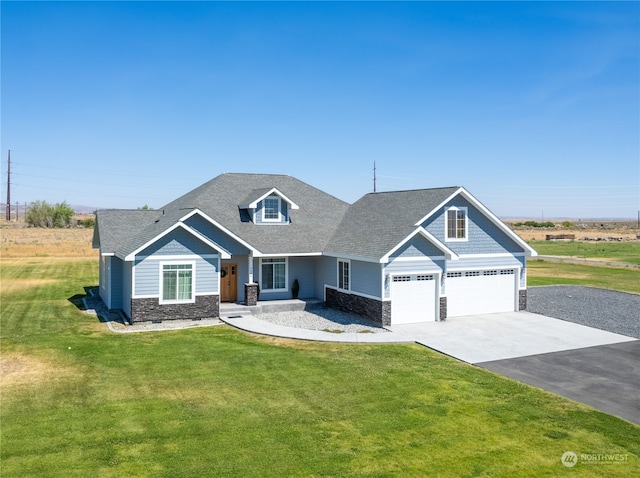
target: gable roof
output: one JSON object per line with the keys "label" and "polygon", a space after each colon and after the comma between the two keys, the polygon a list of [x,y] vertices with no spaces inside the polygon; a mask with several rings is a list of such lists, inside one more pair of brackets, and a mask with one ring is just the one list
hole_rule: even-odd
{"label": "gable roof", "polygon": [[[103,252],[111,252],[124,259],[143,245],[160,237],[170,228],[189,217],[196,210],[211,223],[248,246],[256,256],[282,254],[320,254],[336,228],[349,204],[290,176],[260,174],[224,173],[155,211],[134,227],[127,225],[136,220],[125,214],[106,214],[107,220],[103,222],[103,214],[97,216],[100,223],[100,246]],[[242,216],[240,207],[249,197],[253,201],[275,190],[293,205],[300,205],[297,210],[292,207],[289,224],[256,225]],[[119,240],[102,241],[102,226],[106,221],[110,236],[120,236]],[[123,227],[116,221],[117,216],[128,224]]]}
{"label": "gable roof", "polygon": [[415,231],[417,221],[425,215],[425,211],[431,211],[457,191],[458,187],[441,188],[388,192],[368,193],[350,207],[326,248],[326,254],[338,254],[356,257],[380,259],[402,242]]}

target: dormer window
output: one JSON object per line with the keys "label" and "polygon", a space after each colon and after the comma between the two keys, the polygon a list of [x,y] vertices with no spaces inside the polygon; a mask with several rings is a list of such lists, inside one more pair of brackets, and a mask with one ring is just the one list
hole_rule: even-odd
{"label": "dormer window", "polygon": [[281,210],[280,202],[280,198],[276,196],[269,196],[264,199],[263,216],[263,221],[267,222],[270,221],[276,222],[280,220],[280,208]]}
{"label": "dormer window", "polygon": [[243,222],[253,221],[256,224],[285,225],[290,223],[290,211],[299,209],[299,207],[288,197],[276,188],[264,188],[260,189],[252,190],[245,200],[239,204],[240,216]]}
{"label": "dormer window", "polygon": [[452,207],[446,210],[445,223],[445,233],[446,241],[468,241],[468,231],[467,208],[462,208]]}

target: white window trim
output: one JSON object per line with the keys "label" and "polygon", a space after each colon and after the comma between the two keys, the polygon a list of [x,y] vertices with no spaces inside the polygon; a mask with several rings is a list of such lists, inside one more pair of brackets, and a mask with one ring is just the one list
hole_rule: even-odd
{"label": "white window trim", "polygon": [[[336,286],[338,290],[345,291],[350,291],[351,289],[351,260],[347,259],[342,259],[338,258],[337,261],[337,277]],[[348,286],[349,287],[345,288],[340,287],[340,264],[341,262],[346,263],[348,266],[348,276],[347,278],[348,282]]]}
{"label": "white window trim", "polygon": [[[268,196],[263,199],[262,204],[262,222],[281,222],[282,220],[281,210],[282,204],[281,206],[282,199],[278,196]],[[277,218],[266,218],[266,199],[273,199],[277,200]]]}
{"label": "white window trim", "polygon": [[[196,299],[196,261],[159,261],[159,283],[158,296],[160,305],[169,304],[182,304],[195,303]],[[165,265],[191,265],[192,276],[191,279],[192,285],[191,283],[192,298],[188,300],[163,300],[163,269]]]}
{"label": "white window trim", "polygon": [[[468,214],[468,207],[457,207],[453,206],[445,209],[444,234],[445,242],[468,242],[469,219]],[[448,238],[449,224],[449,211],[464,211],[465,215],[465,225],[464,238]],[[457,230],[457,223],[456,225],[456,232]]]}
{"label": "white window trim", "polygon": [[[289,281],[288,277],[289,275],[288,258],[280,256],[278,257],[268,257],[264,259],[284,259],[285,269],[285,287],[278,289],[260,289],[260,293],[266,293],[289,292]],[[259,258],[259,279],[258,283],[262,288],[262,277],[263,273],[262,272],[263,258]]]}

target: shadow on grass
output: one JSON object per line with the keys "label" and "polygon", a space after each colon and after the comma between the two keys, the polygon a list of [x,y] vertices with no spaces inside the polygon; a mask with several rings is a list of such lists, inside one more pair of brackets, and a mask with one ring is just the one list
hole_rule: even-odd
{"label": "shadow on grass", "polygon": [[100,322],[104,323],[109,322],[122,322],[122,318],[117,314],[112,314],[107,308],[98,293],[98,286],[84,286],[85,294],[76,294],[66,299],[75,306],[80,311],[96,316]]}
{"label": "shadow on grass", "polygon": [[85,299],[90,299],[97,295],[97,286],[84,286],[85,294],[76,294],[66,299],[70,302],[77,308],[82,311],[87,311],[87,304]]}

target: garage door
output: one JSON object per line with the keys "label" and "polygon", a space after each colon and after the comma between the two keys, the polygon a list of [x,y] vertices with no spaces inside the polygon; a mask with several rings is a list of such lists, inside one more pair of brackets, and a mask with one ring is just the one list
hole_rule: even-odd
{"label": "garage door", "polygon": [[506,270],[495,270],[448,272],[446,277],[445,288],[447,299],[447,316],[452,317],[469,315],[511,311],[515,311],[516,289],[516,270],[511,268]]}
{"label": "garage door", "polygon": [[393,276],[391,288],[391,321],[392,325],[430,321],[434,321],[436,317],[436,287],[437,283],[435,274],[401,275]]}

